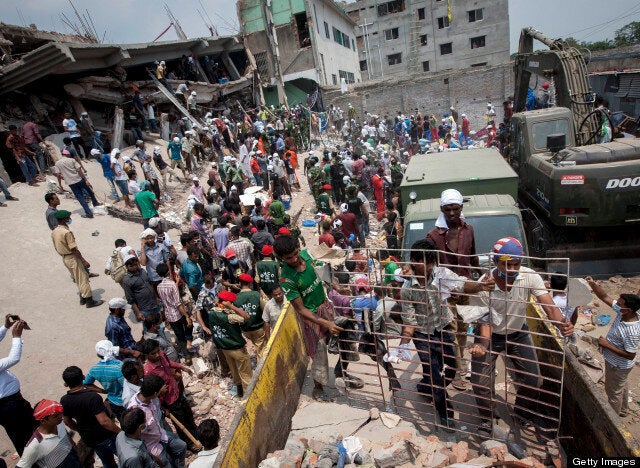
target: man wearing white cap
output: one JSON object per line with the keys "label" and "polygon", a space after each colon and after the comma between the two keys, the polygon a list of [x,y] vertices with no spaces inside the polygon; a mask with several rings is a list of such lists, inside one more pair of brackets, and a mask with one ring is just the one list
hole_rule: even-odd
{"label": "man wearing white cap", "polygon": [[468,147],[470,143],[469,135],[470,129],[470,124],[469,119],[468,119],[466,114],[461,114],[462,118],[461,133],[460,142],[463,146]]}
{"label": "man wearing white cap", "polygon": [[[125,311],[131,309],[131,307],[124,298],[117,297],[110,300],[108,304],[109,308],[109,315],[106,321],[105,328],[105,336],[114,346],[118,347],[118,358],[122,359],[126,357],[131,357],[136,358],[141,355],[137,348],[136,342],[131,333],[131,329],[124,318]],[[128,255],[129,258],[136,258],[132,255]]]}
{"label": "man wearing white cap", "polygon": [[[478,270],[472,270],[479,267],[479,260],[476,254],[475,239],[473,227],[464,221],[463,208],[463,195],[455,189],[447,189],[441,193],[441,212],[435,223],[435,227],[427,233],[427,239],[431,240],[439,251],[439,264],[448,268],[458,275],[472,279],[474,275],[479,277]],[[457,346],[455,350],[458,370],[460,374],[466,373],[466,367],[462,361],[463,350],[466,344],[466,334],[462,333],[456,336]],[[468,305],[468,296],[452,296],[449,301],[455,309],[455,305]],[[466,329],[464,322],[456,312],[455,321],[451,323],[460,333]],[[466,384],[458,378],[454,383],[455,388],[466,389]]]}
{"label": "man wearing white cap", "polygon": [[195,175],[192,179],[193,184],[191,188],[189,194],[194,195],[197,201],[203,204],[206,204],[206,197],[203,186],[202,188],[199,178]]}
{"label": "man wearing white cap", "polygon": [[174,137],[169,143],[167,147],[167,154],[171,161],[171,169],[173,170],[177,165],[181,170],[186,181],[187,177],[181,155],[182,149],[182,145],[179,137]]}
{"label": "man wearing white cap", "polygon": [[237,160],[235,157],[231,157],[230,164],[227,168],[226,173],[226,184],[230,192],[231,186],[236,186],[239,195],[243,195],[243,182],[247,179],[247,175],[244,172],[243,168],[237,165]]}
{"label": "man wearing white cap", "polygon": [[187,99],[188,109],[191,114],[195,116],[198,116],[197,101],[197,95],[196,91],[192,91]]}
{"label": "man wearing white cap", "polygon": [[154,229],[148,227],[140,234],[141,244],[141,249],[139,253],[139,261],[141,266],[145,266],[149,281],[156,291],[158,285],[163,279],[156,273],[156,268],[159,264],[164,263],[171,269],[169,261],[169,249],[162,243],[155,242],[157,235]]}
{"label": "man wearing white cap", "polygon": [[[118,346],[114,346],[112,342],[108,340],[101,340],[95,344],[96,355],[101,359],[97,364],[91,367],[84,379],[83,384],[89,388],[94,389],[100,393],[106,392],[110,408],[120,421],[124,408],[122,402],[122,394],[124,378],[122,374],[122,362],[117,359],[120,350]],[[93,385],[95,381],[99,382],[102,388]]]}

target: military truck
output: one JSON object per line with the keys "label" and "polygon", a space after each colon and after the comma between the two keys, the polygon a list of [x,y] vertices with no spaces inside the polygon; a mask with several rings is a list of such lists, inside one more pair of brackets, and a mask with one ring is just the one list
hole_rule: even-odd
{"label": "military truck", "polygon": [[[451,188],[458,190],[464,196],[464,206],[463,211],[466,221],[474,227],[476,242],[476,250],[480,254],[492,251],[494,242],[500,238],[509,236],[521,240],[526,249],[526,238],[521,214],[516,202],[518,190],[517,175],[497,150],[490,148],[467,151],[449,152],[413,156],[409,163],[400,187],[402,202],[404,210],[404,228],[403,249],[409,249],[416,240],[426,237],[427,233],[434,228],[436,219],[440,213],[440,196],[442,191]],[[488,265],[488,258],[481,257],[481,265]]]}
{"label": "military truck", "polygon": [[[521,34],[519,52],[515,61],[514,113],[511,119],[504,153],[519,176],[519,193],[521,205],[529,207],[538,219],[527,219],[528,233],[535,233],[536,239],[530,243],[535,256],[566,256],[572,260],[572,273],[579,274],[637,272],[640,246],[636,239],[640,220],[640,140],[636,138],[617,138],[600,144],[604,127],[615,128],[606,110],[594,105],[594,95],[588,83],[588,73],[582,53],[561,40],[551,40],[532,28],[524,28]],[[543,79],[552,82],[554,107],[527,110],[527,98]],[[534,38],[548,46],[548,50],[533,51]],[[610,265],[593,265],[596,260]]]}

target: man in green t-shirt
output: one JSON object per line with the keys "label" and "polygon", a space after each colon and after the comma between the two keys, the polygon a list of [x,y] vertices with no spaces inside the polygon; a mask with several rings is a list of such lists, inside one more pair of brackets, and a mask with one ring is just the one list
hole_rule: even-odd
{"label": "man in green t-shirt", "polygon": [[157,209],[160,204],[152,190],[151,184],[146,179],[140,183],[140,191],[134,196],[134,200],[143,218],[143,225],[145,229],[149,227],[149,219],[159,216]]}
{"label": "man in green t-shirt", "polygon": [[273,247],[270,245],[263,245],[261,252],[263,256],[263,260],[257,262],[256,267],[256,277],[260,288],[270,299],[272,296],[272,292],[276,286],[279,286],[279,267],[275,260],[273,253]]}
{"label": "man in green t-shirt", "polygon": [[237,277],[241,284],[241,289],[234,304],[237,307],[245,311],[250,317],[240,326],[246,337],[249,338],[256,348],[257,355],[262,358],[267,342],[263,319],[262,318],[262,308],[260,302],[260,292],[252,290],[253,279],[249,274],[243,273]]}
{"label": "man in green t-shirt", "polygon": [[303,334],[308,355],[313,360],[311,369],[314,382],[313,397],[321,401],[332,401],[325,392],[323,387],[329,383],[329,371],[326,339],[328,335],[337,335],[344,330],[333,322],[334,316],[333,307],[326,294],[322,282],[313,268],[318,264],[305,250],[301,251],[299,241],[290,235],[280,235],[275,239],[274,250],[276,255],[282,262],[282,267],[280,275],[280,284],[287,298],[292,304],[295,310],[303,319]]}
{"label": "man in green t-shirt", "polygon": [[222,351],[231,371],[233,383],[237,388],[237,396],[244,397],[244,389],[247,389],[252,377],[252,370],[250,358],[245,348],[246,341],[243,337],[240,325],[249,319],[249,315],[243,310],[236,307],[232,304],[237,298],[235,294],[228,291],[220,291],[218,295],[219,303],[208,311],[208,323],[215,346]]}
{"label": "man in green t-shirt", "polygon": [[324,184],[322,188],[323,188],[323,193],[319,194],[316,200],[317,202],[317,211],[332,217],[334,216],[334,208],[332,203],[330,194],[331,192],[331,184]]}

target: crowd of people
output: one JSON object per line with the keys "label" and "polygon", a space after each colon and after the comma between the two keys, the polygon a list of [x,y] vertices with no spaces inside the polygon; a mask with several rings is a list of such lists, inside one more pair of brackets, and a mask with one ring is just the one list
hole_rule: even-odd
{"label": "crowd of people", "polygon": [[[573,335],[574,317],[562,301],[563,284],[556,282],[547,287],[539,274],[521,264],[525,252],[518,239],[507,238],[496,241],[491,272],[474,279],[472,273],[478,266],[473,227],[464,220],[462,194],[452,189],[442,192],[440,217],[427,236],[402,250],[403,228],[399,186],[410,158],[417,153],[471,147],[468,117],[453,110],[439,122],[432,116],[398,114],[394,120],[368,115],[360,131],[351,106],[346,118],[334,107],[328,115],[306,114],[303,107],[272,109],[263,106],[249,113],[241,109],[215,117],[205,113],[202,126],[191,126],[190,119],[177,119],[170,142],[148,154],[142,134],[131,157],[122,156],[120,149],[77,139],[70,115],[63,126],[69,133],[60,159],[49,169],[68,185],[88,218],[94,216],[86,198],[98,205],[83,166],[91,156],[100,163],[115,199],[139,210],[143,221],[137,245],[119,237],[103,271],[122,288],[122,296],[109,299],[104,336],[94,345],[98,362],[88,370],[69,365],[61,375],[68,392],[58,401],[42,400],[34,407],[21,395],[19,381],[8,369],[20,362],[23,330],[29,326],[17,316],[8,315],[0,332],[0,341],[10,329],[14,339],[9,356],[0,364],[0,420],[21,458],[17,466],[79,466],[95,452],[104,466],[184,466],[187,451],[198,452],[192,434],[204,448],[190,466],[211,466],[218,452],[220,429],[215,419],[206,418],[197,425],[182,380],[204,340],[212,343],[208,358],[221,378],[230,378],[230,396],[246,398],[256,361],[262,358],[279,316],[288,301],[300,318],[307,352],[312,361],[313,398],[330,402],[329,353],[339,354],[333,376],[352,388],[362,388],[364,382],[348,370],[353,352],[369,355],[388,374],[390,390],[395,394],[404,385],[397,376],[400,362],[420,362],[423,371],[416,390],[433,406],[445,431],[457,427],[447,387],[473,392],[481,416],[478,432],[491,433],[492,377],[497,356],[508,346],[515,373],[517,418],[543,427],[540,369],[525,319],[525,309],[531,295],[565,336]],[[640,296],[625,293],[615,300],[590,278],[593,291],[618,314],[610,331],[599,340],[607,363],[606,389],[611,405],[623,416],[627,414],[628,373],[635,362],[640,335]],[[94,276],[71,230],[72,212],[62,209],[56,193],[46,193],[46,217],[55,249],[77,286],[80,306],[99,307],[104,301],[94,298],[89,278]],[[301,230],[285,209],[293,195],[306,189],[304,176],[316,205],[319,244],[346,251],[344,264],[331,270],[328,282],[316,272],[321,263],[310,254]],[[188,223],[175,244],[157,210],[168,197],[167,179],[181,176],[188,185]],[[307,125],[323,134],[323,118],[333,137],[345,137],[330,150],[310,150],[303,163],[297,157],[309,146]],[[466,344],[468,329],[455,307],[469,303],[470,297],[494,311],[472,324],[473,343]],[[36,151],[23,141],[28,130],[12,129],[11,149],[28,160]],[[372,224],[381,223],[387,246],[368,257],[361,250],[372,243]],[[143,325],[142,337],[134,337],[124,314],[130,310]],[[262,187],[264,196],[246,197],[244,190],[251,186]],[[66,428],[79,432],[81,444],[72,443]],[[394,333],[399,342],[387,350],[385,338]],[[207,164],[205,188],[196,169]],[[363,346],[354,351],[347,343],[355,339]],[[495,117],[493,106],[488,105],[487,118]],[[36,177],[25,161],[25,175]]]}

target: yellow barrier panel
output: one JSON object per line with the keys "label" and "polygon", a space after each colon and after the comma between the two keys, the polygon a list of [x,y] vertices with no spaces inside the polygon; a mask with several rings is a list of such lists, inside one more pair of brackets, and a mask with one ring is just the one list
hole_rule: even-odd
{"label": "yellow barrier panel", "polygon": [[[562,442],[579,450],[582,456],[601,456],[640,457],[640,443],[626,427],[623,421],[613,410],[603,392],[599,389],[571,351],[567,350],[565,354],[563,390],[561,437],[568,437]],[[547,316],[536,304],[532,303],[527,307],[528,323],[534,344],[538,349],[538,360],[561,366],[561,356],[556,353],[543,353],[540,349],[560,350],[563,345],[562,338],[557,329],[541,319]],[[600,362],[604,361],[600,355]]]}
{"label": "yellow barrier panel", "polygon": [[229,468],[256,467],[269,453],[284,448],[291,428],[291,420],[297,409],[301,388],[305,378],[308,359],[301,329],[297,314],[291,305],[287,302],[273,330],[267,346],[264,360],[258,364],[247,393],[248,397],[238,409],[229,431],[222,444],[222,449],[214,466]]}

